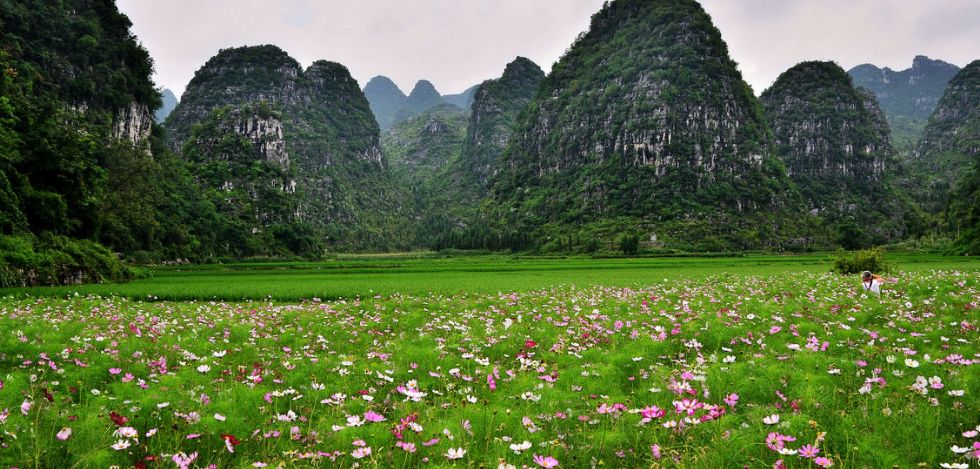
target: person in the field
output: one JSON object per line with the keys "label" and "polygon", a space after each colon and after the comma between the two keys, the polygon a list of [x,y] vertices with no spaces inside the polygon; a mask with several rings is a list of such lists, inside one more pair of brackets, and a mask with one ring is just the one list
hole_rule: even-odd
{"label": "person in the field", "polygon": [[864,271],[862,275],[862,286],[864,290],[873,293],[877,295],[881,295],[880,287],[881,289],[881,277],[873,275],[870,271]]}

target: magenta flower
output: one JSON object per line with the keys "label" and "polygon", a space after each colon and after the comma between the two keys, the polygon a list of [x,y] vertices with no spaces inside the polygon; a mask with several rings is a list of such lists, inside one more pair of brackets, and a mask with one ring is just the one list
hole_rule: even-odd
{"label": "magenta flower", "polygon": [[814,463],[819,466],[824,468],[828,468],[833,466],[833,462],[831,459],[824,457],[817,457],[814,459]]}
{"label": "magenta flower", "polygon": [[799,456],[805,458],[814,458],[820,451],[818,447],[811,445],[803,445],[799,450]]}
{"label": "magenta flower", "polygon": [[559,466],[558,460],[550,456],[543,456],[535,454],[533,457],[533,461],[540,466],[546,468],[551,468]]}
{"label": "magenta flower", "polygon": [[739,399],[739,395],[735,393],[731,393],[722,400],[730,407],[734,408],[737,403]]}

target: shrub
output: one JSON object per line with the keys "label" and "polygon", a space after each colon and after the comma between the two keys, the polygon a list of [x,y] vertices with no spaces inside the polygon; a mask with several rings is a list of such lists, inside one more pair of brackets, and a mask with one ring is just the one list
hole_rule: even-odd
{"label": "shrub", "polygon": [[623,234],[620,238],[619,243],[620,249],[624,254],[628,256],[632,256],[637,254],[639,250],[639,237],[635,234]]}
{"label": "shrub", "polygon": [[870,271],[875,273],[886,272],[890,269],[890,265],[887,263],[884,249],[880,247],[870,249],[852,252],[839,251],[834,263],[833,271],[842,274],[854,274],[866,271]]}
{"label": "shrub", "polygon": [[124,281],[133,278],[133,272],[110,251],[97,243],[87,240],[80,240],[54,235],[23,235],[19,236],[0,236],[0,287],[11,287]]}

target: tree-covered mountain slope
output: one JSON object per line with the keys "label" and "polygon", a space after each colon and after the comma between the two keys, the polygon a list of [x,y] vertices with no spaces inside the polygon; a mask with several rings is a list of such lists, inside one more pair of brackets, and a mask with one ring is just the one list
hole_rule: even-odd
{"label": "tree-covered mountain slope", "polygon": [[912,161],[918,173],[923,175],[922,203],[925,209],[937,215],[943,222],[942,230],[957,239],[958,251],[978,254],[980,230],[976,224],[978,216],[977,170],[980,165],[980,59],[965,66],[950,82],[938,105],[929,120]]}
{"label": "tree-covered mountain slope", "polygon": [[782,73],[770,88],[762,93],[761,99],[776,140],[776,150],[804,198],[808,210],[819,216],[835,235],[838,243],[851,247],[882,244],[898,241],[907,236],[910,226],[915,226],[915,211],[910,202],[893,184],[894,176],[903,172],[890,141],[889,128],[873,94],[866,89],[855,89],[848,74],[834,62],[803,62]]}
{"label": "tree-covered mountain slope", "polygon": [[[364,95],[345,67],[332,62],[316,61],[306,70],[275,45],[223,49],[195,74],[177,107],[167,121],[170,143],[192,161],[225,162],[228,166],[228,180],[208,180],[208,186],[214,190],[233,191],[240,185],[262,187],[265,191],[247,190],[252,205],[290,207],[291,212],[270,218],[280,222],[272,225],[266,223],[271,219],[253,210],[253,233],[260,238],[279,231],[301,238],[315,250],[317,242],[334,249],[387,249],[398,237],[395,233],[405,224],[397,214],[401,198],[387,174],[380,147],[379,128]],[[231,161],[242,158],[265,161],[262,171],[246,171],[247,165],[235,168]],[[212,144],[216,141],[247,142],[251,145],[237,145],[234,158]],[[275,159],[290,178],[276,177],[273,185],[265,171]],[[270,133],[259,143],[251,137],[256,127]],[[215,123],[208,128],[217,134],[200,135],[201,123]],[[218,114],[232,115],[232,122],[220,123],[224,117]],[[269,157],[269,148],[275,148],[280,157]]]}
{"label": "tree-covered mountain slope", "polygon": [[572,45],[544,81],[520,118],[493,185],[494,209],[503,229],[530,232],[533,242],[545,244],[564,238],[600,238],[607,241],[625,232],[634,233],[654,245],[716,250],[774,247],[786,242],[801,217],[788,215],[798,210],[798,196],[775,153],[763,110],[731,59],[720,34],[702,8],[692,0],[618,0],[609,3],[592,18],[590,29]]}
{"label": "tree-covered mountain slope", "polygon": [[848,71],[853,80],[854,86],[869,89],[874,93],[889,122],[897,149],[904,153],[910,153],[915,144],[920,137],[929,117],[937,105],[949,81],[960,70],[956,65],[919,55],[915,57],[910,68],[898,72],[887,67],[881,68],[871,64],[863,64],[855,67]]}

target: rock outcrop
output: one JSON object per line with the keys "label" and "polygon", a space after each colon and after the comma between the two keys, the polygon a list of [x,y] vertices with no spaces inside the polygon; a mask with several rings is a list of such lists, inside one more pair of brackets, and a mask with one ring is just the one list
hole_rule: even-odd
{"label": "rock outcrop", "polygon": [[131,102],[129,106],[117,111],[113,117],[112,135],[114,138],[128,141],[136,145],[146,144],[151,134],[153,122],[153,116],[148,105],[135,102]]}

